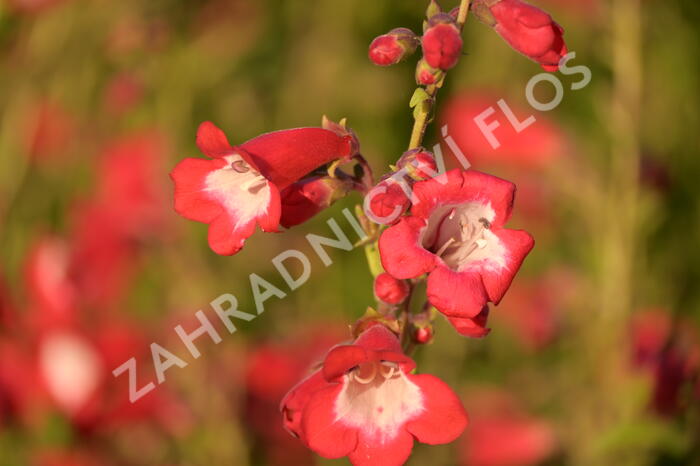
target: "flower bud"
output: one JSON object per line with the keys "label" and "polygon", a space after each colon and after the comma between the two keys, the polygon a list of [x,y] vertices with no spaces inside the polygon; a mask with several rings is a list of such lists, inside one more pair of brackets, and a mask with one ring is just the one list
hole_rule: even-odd
{"label": "flower bud", "polygon": [[428,27],[425,32],[422,39],[423,54],[426,61],[431,67],[443,70],[447,70],[455,66],[459,59],[462,49],[463,44],[460,31],[452,17],[448,14],[443,13],[434,16],[429,20]]}
{"label": "flower bud", "polygon": [[301,180],[284,189],[281,194],[281,200],[282,206],[280,224],[286,228],[300,224],[308,220],[346,195],[353,189],[353,182],[349,179],[334,178],[329,176],[321,177],[317,176]]}
{"label": "flower bud", "polygon": [[475,16],[482,22],[491,27],[515,50],[541,65],[547,71],[557,71],[560,59],[568,53],[563,37],[564,31],[562,27],[553,20],[550,15],[540,9],[519,0],[474,0],[471,9]]}
{"label": "flower bud", "polygon": [[419,181],[433,177],[437,172],[437,166],[433,154],[422,148],[417,148],[406,152],[400,157],[396,164],[399,169],[406,169],[407,173],[414,179]]}
{"label": "flower bud", "polygon": [[436,83],[440,79],[442,75],[442,71],[438,69],[432,67],[426,62],[425,58],[421,58],[418,63],[416,69],[415,75],[417,84],[422,85],[431,85]]}
{"label": "flower bud", "polygon": [[403,214],[407,211],[410,206],[410,201],[399,180],[395,181],[387,178],[376,185],[368,194],[367,214],[373,222],[383,224],[392,224],[398,222]]}
{"label": "flower bud", "polygon": [[416,327],[414,331],[414,339],[416,343],[423,344],[427,344],[433,341],[434,333],[431,325],[424,327]]}
{"label": "flower bud", "polygon": [[382,301],[389,304],[399,304],[405,300],[409,292],[408,284],[404,280],[399,280],[387,273],[382,273],[375,278],[374,287],[375,296]]}
{"label": "flower bud", "polygon": [[373,63],[380,66],[387,66],[395,64],[401,61],[415,52],[420,41],[414,32],[406,28],[396,28],[386,34],[379,36],[372,41],[369,48],[368,56]]}

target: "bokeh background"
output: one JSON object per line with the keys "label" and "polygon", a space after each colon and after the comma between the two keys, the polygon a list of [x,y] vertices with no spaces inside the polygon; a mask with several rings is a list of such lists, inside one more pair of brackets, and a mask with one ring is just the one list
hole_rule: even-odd
{"label": "bokeh background", "polygon": [[[391,0],[148,0],[1,0],[0,13],[0,465],[280,465],[347,464],[315,458],[282,430],[277,406],[283,395],[328,347],[348,337],[347,326],[375,302],[363,251],[333,251],[333,264],[325,268],[304,240],[305,233],[329,234],[325,221],[333,217],[350,232],[339,211],[362,201],[355,193],[309,222],[280,235],[255,234],[236,257],[217,257],[206,245],[206,227],[175,215],[168,172],[182,157],[198,155],[194,142],[197,124],[208,119],[223,127],[234,144],[271,130],[320,124],[323,113],[336,120],[346,116],[375,172],[381,175],[406,147],[412,123],[408,101],[414,89],[413,59],[388,69],[372,66],[366,48],[374,36],[403,25],[419,32],[426,2]],[[525,84],[541,69],[513,51],[487,27],[471,19],[465,29],[465,54],[439,94],[436,122],[446,125],[474,167],[517,182],[516,213],[510,226],[530,230],[538,242],[502,304],[491,311],[491,334],[483,340],[464,340],[439,320],[434,343],[418,349],[419,370],[440,376],[460,393],[472,419],[464,438],[446,447],[416,446],[410,465],[699,465],[700,269],[699,175],[700,5],[695,1],[623,0],[532,0],[548,10],[565,29],[574,64],[590,67],[593,81],[581,91],[569,87],[581,77],[558,75],[566,90],[562,104],[548,113],[534,111],[524,97]],[[215,322],[207,303],[224,292],[236,295],[243,310],[254,309],[247,276],[256,273],[288,292],[287,298],[268,300],[265,312],[230,335],[216,322],[224,341],[197,340],[202,356],[194,361],[179,341],[172,327],[196,328],[195,311],[202,309]],[[155,379],[148,346],[154,340],[189,363],[168,369],[165,382],[135,404],[129,404],[126,376],[114,378],[110,372],[132,356],[137,357],[139,387]],[[472,117],[504,98],[521,119],[533,113],[538,122],[518,135],[499,113],[501,148],[493,152],[474,128]],[[291,293],[269,260],[291,246],[312,256],[312,279]],[[440,142],[434,124],[425,145]],[[543,84],[537,94],[545,101],[552,91]]]}

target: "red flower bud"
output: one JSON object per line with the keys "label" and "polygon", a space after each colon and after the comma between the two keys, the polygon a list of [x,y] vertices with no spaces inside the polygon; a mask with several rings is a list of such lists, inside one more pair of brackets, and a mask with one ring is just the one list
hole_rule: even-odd
{"label": "red flower bud", "polygon": [[563,39],[564,30],[560,25],[553,21],[550,15],[540,9],[519,0],[475,0],[472,6],[475,15],[484,23],[492,27],[512,48],[536,62],[540,63],[545,71],[556,71],[562,57],[566,55],[567,49]]}
{"label": "red flower bud", "polygon": [[431,342],[433,338],[434,334],[432,327],[428,326],[429,327],[420,327],[415,329],[414,339],[417,343],[422,344],[427,344]]}
{"label": "red flower bud", "polygon": [[416,69],[416,73],[415,75],[417,84],[422,85],[428,85],[435,84],[438,80],[442,74],[442,71],[438,69],[431,67],[426,61],[423,57],[418,63]]}
{"label": "red flower bud", "polygon": [[416,35],[410,30],[406,28],[398,28],[389,32],[374,39],[370,45],[368,55],[371,61],[375,64],[381,66],[389,66],[397,63],[414,53],[418,45],[419,41]]}
{"label": "red flower bud", "polygon": [[280,223],[285,229],[300,224],[308,220],[346,195],[353,189],[353,180],[327,177],[313,177],[302,180],[291,185],[281,192],[282,209]]}
{"label": "red flower bud", "polygon": [[398,304],[404,301],[408,295],[409,289],[408,285],[405,281],[397,279],[387,273],[382,273],[375,278],[374,287],[374,292],[378,299],[389,304]]}
{"label": "red flower bud", "polygon": [[461,53],[463,44],[459,28],[456,25],[453,18],[448,14],[439,14],[430,19],[428,28],[423,35],[422,42],[424,57],[427,63],[432,67],[447,70],[455,66]]}

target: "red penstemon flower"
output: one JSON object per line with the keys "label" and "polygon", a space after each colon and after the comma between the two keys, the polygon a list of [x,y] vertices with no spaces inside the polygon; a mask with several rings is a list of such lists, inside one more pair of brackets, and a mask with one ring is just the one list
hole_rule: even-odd
{"label": "red penstemon flower", "polygon": [[387,466],[403,464],[409,456],[415,439],[422,443],[435,444],[449,443],[457,438],[466,427],[467,417],[459,399],[449,387],[437,378],[426,374],[418,375],[410,374],[416,364],[402,352],[398,339],[392,332],[380,325],[374,325],[362,333],[353,344],[335,346],[327,355],[321,368],[291,390],[281,404],[286,427],[314,451],[326,458],[348,457],[355,466],[383,465]]}
{"label": "red penstemon flower", "polygon": [[197,146],[210,159],[187,158],[180,162],[170,174],[175,184],[175,209],[181,215],[189,219],[209,224],[209,244],[217,254],[230,255],[241,249],[245,241],[254,231],[257,223],[265,232],[278,231],[281,211],[280,191],[320,166],[337,159],[346,158],[352,155],[353,139],[350,134],[342,134],[322,128],[301,128],[278,131],[261,135],[238,146],[231,146],[223,132],[209,121],[200,125],[197,136]]}
{"label": "red penstemon flower", "polygon": [[538,8],[519,0],[476,0],[472,7],[481,21],[493,27],[496,32],[515,50],[541,65],[547,71],[557,71],[561,58],[567,54],[567,48],[563,39],[564,29],[552,19],[550,15]]}
{"label": "red penstemon flower", "polygon": [[[465,171],[456,169],[432,179],[416,183],[413,188],[415,199],[410,215],[382,233],[379,243],[382,262],[387,272],[400,279],[414,278],[428,272],[428,297],[431,304],[451,319],[460,333],[472,335],[471,327],[484,327],[487,301],[498,303],[505,293],[525,257],[535,244],[533,238],[525,231],[502,228],[511,213],[516,186],[510,182],[472,170]],[[460,320],[477,318],[472,321]]]}

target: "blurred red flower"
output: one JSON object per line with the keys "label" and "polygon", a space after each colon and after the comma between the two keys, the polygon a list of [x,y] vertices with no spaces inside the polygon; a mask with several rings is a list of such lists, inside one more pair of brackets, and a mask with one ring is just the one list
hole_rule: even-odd
{"label": "blurred red flower", "polygon": [[[500,111],[497,103],[500,98],[496,91],[483,90],[475,92],[469,92],[456,95],[447,102],[441,116],[441,123],[448,126],[450,134],[474,168],[481,169],[497,164],[501,166],[511,166],[518,170],[538,171],[552,164],[565,155],[565,137],[562,130],[543,116],[537,114],[537,120],[519,133]],[[494,149],[474,120],[491,106],[497,111],[488,121],[499,122],[499,127],[493,130],[501,146]],[[523,121],[531,114],[532,110],[512,105],[508,103],[509,107],[519,120]]]}
{"label": "blurred red flower", "polygon": [[282,341],[265,343],[255,347],[246,359],[246,379],[247,399],[245,405],[247,422],[259,437],[263,446],[269,463],[275,465],[295,464],[300,466],[314,464],[310,452],[286,432],[279,421],[279,405],[287,391],[319,363],[330,348],[340,340],[345,333],[341,325],[330,323],[314,325],[292,332]]}
{"label": "blurred red flower", "polygon": [[693,383],[700,375],[700,341],[696,328],[688,321],[681,319],[674,322],[668,312],[662,309],[648,309],[634,315],[631,324],[631,341],[632,361],[634,366],[647,372],[652,379],[653,391],[651,406],[654,411],[663,416],[672,416],[678,414],[690,401],[682,396],[683,388]]}
{"label": "blurred red flower", "polygon": [[468,394],[466,404],[471,416],[471,425],[463,437],[460,450],[460,464],[467,466],[525,466],[538,464],[551,457],[557,445],[553,427],[547,422],[528,415],[508,393],[493,390],[491,391],[480,391]]}

